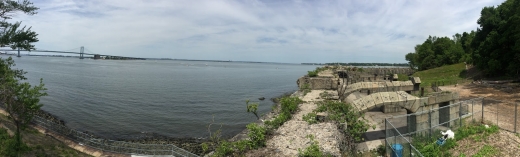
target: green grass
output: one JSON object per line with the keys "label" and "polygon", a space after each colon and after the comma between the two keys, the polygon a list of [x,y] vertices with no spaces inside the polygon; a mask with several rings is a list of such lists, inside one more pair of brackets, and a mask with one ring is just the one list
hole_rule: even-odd
{"label": "green grass", "polygon": [[398,81],[408,81],[409,79],[407,75],[405,74],[398,74]]}
{"label": "green grass", "polygon": [[[55,139],[39,132],[33,128],[28,128],[22,132],[22,140],[26,147],[26,149],[21,156],[34,156],[43,157],[66,156],[73,156],[86,157],[91,155],[85,154],[69,147],[62,142]],[[14,141],[14,137],[9,135],[6,128],[0,128],[0,156],[13,156],[12,145]],[[0,123],[2,123],[12,130],[14,129],[14,124],[7,119],[4,115],[0,115]]]}
{"label": "green grass", "polygon": [[[498,126],[493,125],[489,128],[487,128],[481,124],[477,123],[474,123],[463,126],[455,131],[455,140],[447,140],[443,146],[439,146],[435,143],[437,139],[442,136],[439,131],[435,131],[431,137],[423,136],[418,136],[414,137],[413,145],[419,150],[423,156],[428,157],[434,157],[439,155],[444,156],[452,156],[449,150],[455,148],[458,144],[456,142],[466,138],[469,138],[476,142],[480,141],[488,137],[493,134],[497,133],[499,130]],[[496,149],[490,146],[486,146],[476,154],[479,155],[488,156],[496,153]]]}
{"label": "green grass", "polygon": [[465,79],[465,72],[466,72],[464,63],[458,63],[460,64],[449,65],[436,68],[417,72],[412,75],[412,76],[416,77],[420,77],[421,81],[421,87],[429,87],[434,82],[441,82],[445,84],[446,85],[450,84],[454,84],[461,80]]}

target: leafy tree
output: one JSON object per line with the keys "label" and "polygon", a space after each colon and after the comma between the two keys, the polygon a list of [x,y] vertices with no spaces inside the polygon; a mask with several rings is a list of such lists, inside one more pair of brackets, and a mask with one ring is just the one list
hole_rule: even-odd
{"label": "leafy tree", "polygon": [[520,0],[508,0],[496,7],[484,7],[481,12],[481,16],[477,22],[480,26],[477,30],[474,38],[471,44],[471,47],[474,51],[472,56],[474,64],[486,74],[496,76],[508,75],[510,76],[519,75],[520,63],[520,8]]}
{"label": "leafy tree", "polygon": [[30,15],[34,15],[39,8],[33,6],[33,3],[27,0],[20,1],[6,0],[0,0],[0,19],[3,19],[0,22],[0,47],[10,47],[14,49],[18,48],[26,50],[34,50],[34,45],[31,44],[39,40],[35,36],[39,35],[32,31],[30,27],[26,29],[26,25],[20,29],[21,22],[16,22],[13,24],[6,21],[13,18],[11,17],[17,12],[21,12]]}
{"label": "leafy tree", "polygon": [[16,127],[14,151],[18,154],[23,150],[23,146],[21,139],[21,130],[25,129],[32,119],[35,113],[39,111],[41,106],[42,106],[39,102],[41,96],[48,95],[43,91],[47,90],[45,89],[41,78],[40,80],[40,84],[36,86],[32,86],[27,82],[21,81],[27,79],[23,76],[26,72],[22,70],[16,69],[12,69],[13,66],[15,66],[14,62],[10,56],[8,59],[0,59],[0,101],[8,114],[8,118],[14,123]]}
{"label": "leafy tree", "polygon": [[[35,113],[40,110],[41,104],[39,103],[40,97],[46,95],[44,85],[41,78],[40,80],[40,84],[36,86],[32,86],[27,82],[23,82],[27,79],[23,76],[25,72],[18,69],[12,69],[15,64],[11,57],[7,59],[0,59],[0,106],[3,106],[8,114],[8,118],[13,121],[16,127],[14,144],[11,146],[14,153],[3,154],[9,156],[19,156],[26,147],[21,140],[21,130],[24,130],[32,119]],[[6,0],[0,0],[0,29],[0,47],[10,47],[13,49],[19,48],[20,49],[31,50],[35,49],[33,43],[38,41],[36,33],[32,31],[30,26],[27,30],[25,26],[20,29],[21,22],[9,23],[7,20],[12,18],[16,12],[21,12],[30,15],[36,14],[37,7],[34,7],[32,3],[27,0],[20,1]]]}
{"label": "leafy tree", "polygon": [[473,52],[469,48],[465,49],[464,45],[465,43],[467,47],[472,39],[472,38],[467,32],[466,35],[457,33],[450,38],[448,37],[442,37],[430,36],[421,44],[415,46],[415,52],[411,52],[406,55],[405,58],[409,63],[411,68],[421,70],[425,70],[438,67],[462,62],[471,61],[471,56],[467,54]]}

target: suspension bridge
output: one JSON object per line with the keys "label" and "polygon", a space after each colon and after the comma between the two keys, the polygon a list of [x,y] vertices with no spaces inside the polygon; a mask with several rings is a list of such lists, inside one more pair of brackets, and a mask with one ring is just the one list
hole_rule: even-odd
{"label": "suspension bridge", "polygon": [[[87,55],[94,56],[91,58],[95,59],[108,58],[127,59],[144,59],[142,58],[127,57],[121,56],[107,55],[94,53],[90,51],[82,46],[81,47],[68,50],[59,51],[55,50],[51,50],[37,49],[29,51],[28,50],[18,49],[0,49],[0,51],[5,52],[18,52],[17,57],[21,57],[20,51],[21,52],[29,52],[29,54],[32,52],[49,53],[53,53],[72,54],[79,54],[79,59],[84,59],[86,54]],[[74,50],[80,50],[78,51],[72,51]],[[87,51],[88,53],[84,52]]]}

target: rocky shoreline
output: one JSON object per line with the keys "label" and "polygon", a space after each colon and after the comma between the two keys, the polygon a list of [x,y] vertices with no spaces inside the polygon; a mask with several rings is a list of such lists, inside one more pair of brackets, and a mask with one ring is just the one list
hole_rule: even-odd
{"label": "rocky shoreline", "polygon": [[[177,137],[170,137],[151,132],[141,134],[131,138],[123,138],[109,139],[99,136],[87,131],[77,131],[91,138],[99,139],[101,141],[105,141],[112,140],[140,144],[156,144],[167,145],[171,144],[197,155],[204,155],[203,148],[202,150],[201,144],[209,141],[209,138]],[[54,115],[44,110],[39,110],[35,115],[48,121],[57,125],[64,126],[62,127],[68,128],[65,121]],[[228,140],[232,141],[239,140],[247,138],[247,129],[245,129]],[[277,115],[278,113],[272,111],[265,114],[257,121],[254,123],[263,123],[263,120],[270,119]],[[279,107],[278,99],[285,96],[296,95],[300,92],[296,91],[294,92],[288,92],[281,95],[277,97],[269,99]],[[62,136],[67,137],[73,139],[78,137],[71,137],[75,135],[70,134]],[[5,107],[1,106],[2,110]],[[70,128],[68,129],[75,130]]]}

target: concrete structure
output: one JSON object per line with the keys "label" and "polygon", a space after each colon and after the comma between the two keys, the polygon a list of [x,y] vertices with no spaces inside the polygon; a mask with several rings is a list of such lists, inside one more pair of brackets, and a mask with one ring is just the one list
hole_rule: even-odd
{"label": "concrete structure", "polygon": [[459,107],[444,107],[459,101],[459,97],[458,93],[445,92],[433,93],[425,97],[420,98],[409,94],[403,91],[398,91],[396,92],[383,92],[375,93],[353,101],[351,104],[352,105],[361,112],[365,112],[373,108],[382,107],[385,113],[390,112],[398,112],[401,108],[405,108],[410,113],[415,113],[417,114],[407,117],[408,131],[411,132],[419,130],[426,130],[435,125],[445,123],[444,126],[449,127],[450,125],[454,125],[455,122],[448,122],[452,116],[458,116],[460,109]]}
{"label": "concrete structure", "polygon": [[390,82],[386,81],[388,82],[360,82],[348,85],[349,86],[343,85],[343,88],[338,89],[338,93],[342,94],[344,100],[342,101],[347,102],[345,99],[351,94],[358,91],[365,90],[366,90],[368,94],[377,92],[406,91],[410,91],[414,90],[414,84],[410,81],[396,81]]}
{"label": "concrete structure", "polygon": [[304,86],[308,86],[308,88],[315,90],[334,90],[338,89],[339,80],[337,78],[331,77],[302,77],[297,80],[297,84],[300,89],[304,88]]}

